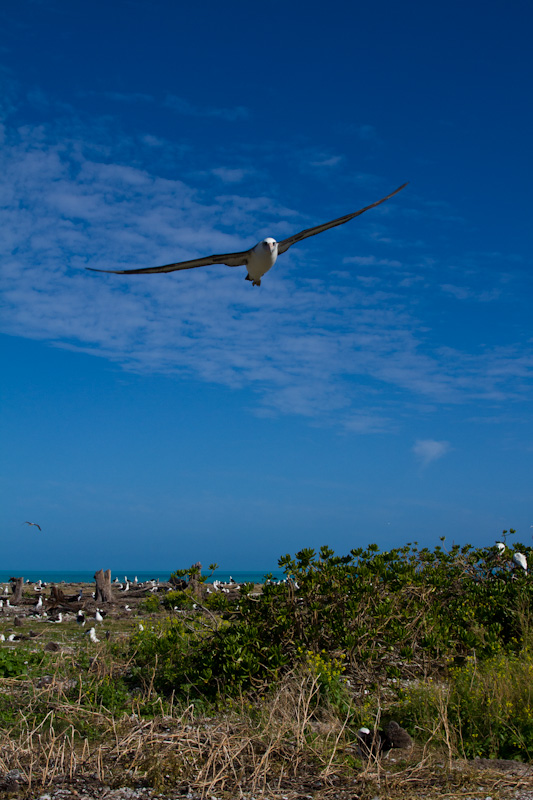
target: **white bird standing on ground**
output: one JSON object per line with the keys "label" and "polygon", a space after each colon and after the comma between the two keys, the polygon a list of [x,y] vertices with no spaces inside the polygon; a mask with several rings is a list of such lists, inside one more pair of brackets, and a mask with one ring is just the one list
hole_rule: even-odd
{"label": "white bird standing on ground", "polygon": [[86,635],[88,635],[91,642],[96,643],[100,641],[97,637],[96,634],[95,627],[92,627],[88,630]]}
{"label": "white bird standing on ground", "polygon": [[103,617],[99,609],[96,609],[95,616],[95,621],[98,623],[102,623],[103,621]]}
{"label": "white bird standing on ground", "polygon": [[254,286],[260,286],[263,275],[275,265],[278,256],[285,252],[294,244],[306,238],[316,235],[329,229],[343,224],[386,201],[402,190],[408,183],[404,184],[385,197],[357,211],[328,222],[301,231],[279,242],[271,237],[266,238],[248,250],[229,254],[213,255],[156,267],[124,270],[110,270],[91,268],[86,268],[92,271],[120,274],[139,274],[162,273],[170,272],[217,264],[223,264],[231,267],[246,266],[248,270],[246,280],[250,280]]}
{"label": "white bird standing on ground", "polygon": [[520,567],[527,573],[528,569],[527,560],[525,555],[519,552],[515,552],[512,557],[513,562]]}

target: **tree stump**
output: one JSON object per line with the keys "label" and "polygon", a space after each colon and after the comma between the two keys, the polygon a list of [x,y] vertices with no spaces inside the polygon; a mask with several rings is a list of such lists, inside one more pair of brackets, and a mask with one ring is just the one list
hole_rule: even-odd
{"label": "tree stump", "polygon": [[21,603],[22,599],[22,594],[24,583],[23,577],[16,578],[11,578],[10,580],[12,583],[12,591],[13,595],[12,600],[13,605],[17,605]]}
{"label": "tree stump", "polygon": [[204,594],[203,584],[198,580],[196,576],[192,576],[188,583],[188,587],[192,594],[201,601],[203,600]]}
{"label": "tree stump", "polygon": [[111,570],[104,571],[101,569],[95,573],[94,578],[96,583],[95,598],[96,603],[113,603],[114,601],[111,584]]}
{"label": "tree stump", "polygon": [[55,604],[62,603],[66,603],[66,598],[62,589],[55,585],[51,585],[51,599]]}

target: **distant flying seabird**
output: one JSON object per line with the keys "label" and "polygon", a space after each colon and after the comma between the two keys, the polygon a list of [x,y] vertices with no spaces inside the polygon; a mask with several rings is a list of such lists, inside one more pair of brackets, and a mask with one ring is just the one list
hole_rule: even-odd
{"label": "distant flying seabird", "polygon": [[32,522],[26,521],[22,524],[27,524],[31,526],[35,526],[40,530],[38,531],[42,531],[42,530],[39,524]]}
{"label": "distant flying seabird", "polygon": [[402,190],[408,183],[404,184],[385,197],[355,212],[299,232],[279,242],[271,237],[266,238],[247,251],[218,255],[213,255],[157,267],[123,270],[105,270],[87,267],[92,271],[120,274],[139,274],[162,273],[188,269],[217,264],[221,264],[233,267],[246,265],[249,270],[245,280],[250,280],[254,286],[260,286],[263,275],[275,265],[278,255],[285,252],[294,244],[304,239],[345,223],[373,208],[381,204]]}

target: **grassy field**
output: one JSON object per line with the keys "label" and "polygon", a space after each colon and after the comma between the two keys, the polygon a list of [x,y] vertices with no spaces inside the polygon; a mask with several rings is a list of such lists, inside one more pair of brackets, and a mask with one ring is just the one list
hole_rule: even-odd
{"label": "grassy field", "polygon": [[[96,623],[92,586],[83,586],[85,601],[77,602],[78,586],[63,586],[66,602],[51,603],[49,586],[43,590],[44,609],[37,614],[35,587],[26,587],[21,604],[0,609],[0,709],[0,790],[5,796],[36,797],[62,788],[65,795],[97,797],[102,786],[148,788],[164,797],[375,798],[533,797],[533,663],[530,576],[512,562],[517,546],[506,550],[462,548],[422,550],[409,546],[385,554],[373,547],[338,557],[327,548],[280,559],[289,579],[285,582],[213,591],[196,567],[181,571],[188,582],[185,590],[137,588],[114,593],[114,602],[100,607],[105,619]],[[408,731],[414,743],[410,749],[392,749],[387,757],[361,756],[356,738],[359,727],[380,728],[394,719]],[[75,620],[80,608],[85,614],[85,626]],[[86,633],[94,626],[96,642]]]}

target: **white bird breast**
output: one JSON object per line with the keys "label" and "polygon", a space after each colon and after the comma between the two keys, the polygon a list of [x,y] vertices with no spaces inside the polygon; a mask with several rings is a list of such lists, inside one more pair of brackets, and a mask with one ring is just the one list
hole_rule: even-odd
{"label": "white bird breast", "polygon": [[247,265],[248,273],[253,280],[260,280],[263,275],[273,267],[276,262],[278,254],[278,243],[273,238],[268,237],[256,245],[250,252],[250,257]]}

